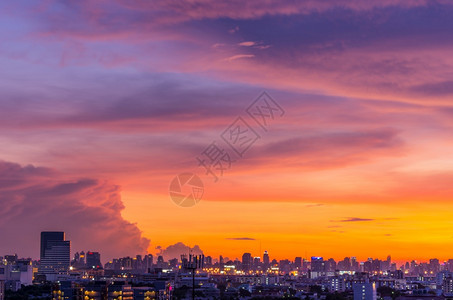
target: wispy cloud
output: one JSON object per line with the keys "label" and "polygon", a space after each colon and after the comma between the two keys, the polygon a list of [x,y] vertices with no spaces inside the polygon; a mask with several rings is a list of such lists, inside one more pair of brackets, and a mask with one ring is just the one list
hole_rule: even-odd
{"label": "wispy cloud", "polygon": [[377,219],[368,218],[352,217],[348,217],[350,218],[346,218],[341,220],[334,221],[337,222],[361,222],[374,221]]}
{"label": "wispy cloud", "polygon": [[244,241],[248,241],[255,240],[257,239],[246,237],[237,237],[235,238],[226,238],[226,240],[231,240]]}
{"label": "wispy cloud", "polygon": [[326,204],[318,203],[312,203],[311,204],[307,204],[303,207],[309,208],[314,207],[320,207],[325,205]]}
{"label": "wispy cloud", "polygon": [[224,60],[231,61],[241,59],[248,58],[252,58],[256,56],[252,54],[237,54],[239,55],[234,55],[227,58]]}
{"label": "wispy cloud", "polygon": [[246,42],[242,42],[237,45],[241,46],[250,47],[256,45],[256,43],[252,41],[244,41]]}

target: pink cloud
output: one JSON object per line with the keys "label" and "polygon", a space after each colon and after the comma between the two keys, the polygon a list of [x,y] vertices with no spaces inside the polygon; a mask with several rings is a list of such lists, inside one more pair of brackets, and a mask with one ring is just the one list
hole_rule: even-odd
{"label": "pink cloud", "polygon": [[73,250],[95,249],[101,252],[103,260],[121,256],[145,253],[149,244],[149,240],[143,237],[137,226],[123,219],[120,213],[124,208],[120,195],[120,187],[95,179],[63,179],[62,175],[53,170],[29,165],[24,167],[14,163],[0,162],[0,202],[2,209],[0,215],[0,238],[3,242],[0,247],[3,253],[9,253],[14,250],[21,256],[29,256],[37,259],[39,252],[39,237],[41,231],[52,230],[66,231],[67,238],[71,241]]}

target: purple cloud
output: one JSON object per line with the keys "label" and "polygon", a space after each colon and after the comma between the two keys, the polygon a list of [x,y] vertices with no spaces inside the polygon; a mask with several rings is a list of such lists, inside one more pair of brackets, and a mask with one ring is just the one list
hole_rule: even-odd
{"label": "purple cloud", "polygon": [[181,242],[177,243],[169,246],[164,249],[159,247],[160,253],[157,254],[163,256],[165,260],[167,260],[175,258],[180,259],[181,255],[187,255],[191,254],[195,255],[199,255],[203,254],[203,252],[198,245],[196,245],[192,247],[188,246]]}
{"label": "purple cloud", "polygon": [[77,251],[81,250],[94,249],[101,252],[104,260],[115,257],[145,253],[149,244],[149,240],[143,237],[137,226],[123,219],[121,215],[124,206],[121,200],[119,187],[96,179],[64,179],[61,174],[49,169],[29,165],[24,167],[17,164],[0,161],[0,204],[2,208],[0,212],[0,238],[3,242],[0,246],[0,252],[5,253],[16,251],[19,255],[38,258],[40,232],[48,230],[65,231],[67,237],[72,243],[71,248]]}
{"label": "purple cloud", "polygon": [[377,219],[366,218],[352,217],[348,217],[350,218],[341,219],[343,220],[339,220],[336,222],[361,222],[374,221]]}

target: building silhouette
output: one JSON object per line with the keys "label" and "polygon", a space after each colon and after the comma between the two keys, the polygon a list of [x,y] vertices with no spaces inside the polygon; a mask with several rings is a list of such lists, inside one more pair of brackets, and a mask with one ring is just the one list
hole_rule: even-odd
{"label": "building silhouette", "polygon": [[40,264],[38,269],[38,273],[43,274],[53,274],[62,272],[66,272],[69,270],[70,262],[70,241],[65,241],[65,232],[41,232],[41,247]]}
{"label": "building silhouette", "polygon": [[353,299],[356,300],[375,300],[377,299],[375,283],[371,283],[367,282],[368,283],[357,283],[353,284]]}
{"label": "building silhouette", "polygon": [[244,253],[242,257],[242,270],[247,272],[248,271],[251,269],[252,263],[252,258],[251,253]]}
{"label": "building silhouette", "polygon": [[102,268],[102,264],[100,258],[100,253],[98,252],[92,252],[90,251],[86,253],[86,267],[89,268],[93,268],[97,269]]}

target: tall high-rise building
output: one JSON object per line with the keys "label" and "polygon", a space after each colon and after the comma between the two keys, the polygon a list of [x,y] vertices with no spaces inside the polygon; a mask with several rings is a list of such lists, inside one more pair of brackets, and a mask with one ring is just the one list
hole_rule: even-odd
{"label": "tall high-rise building", "polygon": [[270,264],[269,255],[267,251],[264,251],[263,258],[263,266],[265,270],[269,268],[270,266]]}
{"label": "tall high-rise building", "polygon": [[443,294],[448,297],[449,296],[451,297],[453,294],[453,279],[450,275],[442,280],[442,284],[441,286]]}
{"label": "tall high-rise building", "polygon": [[296,257],[294,263],[295,269],[296,267],[299,271],[302,267],[302,258],[300,257]]}
{"label": "tall high-rise building", "polygon": [[323,257],[311,257],[311,267],[310,278],[314,279],[318,277],[323,276],[325,272],[325,262],[323,259]]}
{"label": "tall high-rise building", "polygon": [[51,241],[64,241],[65,237],[65,233],[63,232],[41,232],[41,236],[40,253],[40,259],[42,259],[44,257],[45,251],[48,246],[48,242]]}
{"label": "tall high-rise building", "polygon": [[0,279],[0,300],[4,300],[5,285],[5,281]]}
{"label": "tall high-rise building", "polygon": [[0,300],[4,300],[5,289],[6,271],[6,267],[4,266],[2,267],[0,267]]}
{"label": "tall high-rise building", "polygon": [[61,272],[66,272],[69,270],[70,262],[70,241],[66,241],[64,232],[41,232],[41,247],[40,264],[38,272],[42,274],[49,274]]}
{"label": "tall high-rise building", "polygon": [[242,270],[245,271],[249,271],[251,269],[252,263],[252,258],[251,253],[244,253],[242,257]]}
{"label": "tall high-rise building", "polygon": [[356,300],[375,300],[377,299],[376,292],[375,283],[354,283],[353,286],[353,299]]}
{"label": "tall high-rise building", "polygon": [[351,270],[354,271],[359,271],[359,263],[356,258],[357,257],[351,257]]}
{"label": "tall high-rise building", "polygon": [[261,268],[261,264],[260,257],[254,257],[253,260],[253,269],[256,270],[260,269]]}
{"label": "tall high-rise building", "polygon": [[206,256],[205,259],[205,265],[207,266],[211,266],[212,264],[212,257],[210,256]]}
{"label": "tall high-rise building", "polygon": [[88,251],[86,254],[86,267],[89,268],[101,269],[102,267],[101,261],[100,258],[100,253],[98,252],[94,252]]}
{"label": "tall high-rise building", "polygon": [[151,254],[146,254],[148,255],[145,255],[144,259],[144,263],[146,271],[146,272],[150,272],[153,267],[153,255]]}

